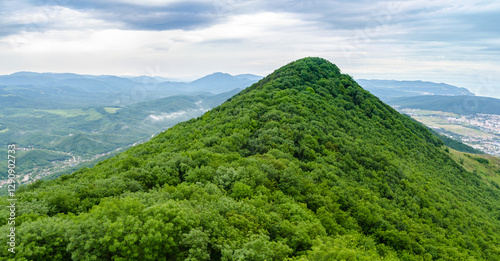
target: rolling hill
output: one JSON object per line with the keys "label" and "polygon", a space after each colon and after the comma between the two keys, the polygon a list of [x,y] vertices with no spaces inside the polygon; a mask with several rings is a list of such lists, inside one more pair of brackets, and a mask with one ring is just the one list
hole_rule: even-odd
{"label": "rolling hill", "polygon": [[467,115],[479,113],[484,114],[493,114],[500,115],[500,100],[495,98],[476,96],[450,96],[428,95],[423,96],[403,97],[387,99],[387,103],[393,106],[398,106],[402,108],[407,108],[427,110],[448,112]]}
{"label": "rolling hill", "polygon": [[390,98],[399,97],[404,97],[424,95],[459,96],[472,96],[475,95],[465,88],[458,87],[443,83],[438,83],[422,81],[406,81],[384,80],[370,80],[360,79],[356,81],[364,88],[385,102],[389,101]]}
{"label": "rolling hill", "polygon": [[[424,127],[396,111],[362,88],[349,76],[341,73],[338,67],[322,58],[305,58],[286,65],[199,117],[176,125],[146,142],[86,169],[49,181],[40,181],[17,192],[16,249],[23,249],[14,255],[2,247],[0,255],[9,260],[497,260],[500,255],[500,190],[475,172],[470,172],[454,160],[441,141]],[[0,210],[0,224],[7,224],[9,210],[4,208]],[[2,225],[0,233],[8,235],[10,226]],[[0,244],[6,245],[8,237],[0,237]],[[7,204],[6,197],[0,199]]]}

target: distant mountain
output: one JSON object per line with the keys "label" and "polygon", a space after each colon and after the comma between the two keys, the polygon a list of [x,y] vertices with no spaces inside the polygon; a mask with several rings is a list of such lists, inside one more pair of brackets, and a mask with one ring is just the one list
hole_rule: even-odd
{"label": "distant mountain", "polygon": [[264,77],[256,75],[250,74],[242,74],[238,75],[233,76],[239,79],[248,79],[253,81],[257,81],[263,78]]}
{"label": "distant mountain", "polygon": [[201,90],[213,93],[221,93],[229,91],[235,88],[245,88],[256,82],[259,78],[257,76],[247,75],[231,76],[230,74],[217,72],[206,76],[196,80],[190,83],[188,88],[193,89]]}
{"label": "distant mountain", "polygon": [[145,76],[131,77],[122,77],[106,75],[83,75],[68,73],[47,73],[19,72],[14,74],[0,76],[0,99],[6,101],[9,106],[36,108],[43,109],[52,108],[74,108],[108,106],[125,106],[139,102],[149,101],[161,98],[179,95],[208,95],[224,93],[235,89],[247,87],[260,79],[259,76],[248,74],[234,76],[224,73],[215,73],[201,78],[192,82],[180,82],[170,81],[166,78]]}
{"label": "distant mountain", "polygon": [[458,114],[466,114],[466,115],[478,113],[487,114],[493,114],[500,115],[500,99],[490,98],[491,97],[469,96],[450,96],[428,95],[423,96],[389,98],[386,102],[392,106],[398,106],[402,108],[411,108],[416,109],[437,111],[450,112]]}
{"label": "distant mountain", "polygon": [[[0,75],[0,84],[3,85],[43,85],[50,82],[56,79],[49,73],[44,73],[24,72],[19,72],[9,75]],[[64,75],[72,75],[70,74],[60,74],[62,78]]]}
{"label": "distant mountain", "polygon": [[[482,176],[477,166],[498,164],[480,156],[462,156],[446,148],[441,141],[424,127],[399,113],[359,86],[350,76],[343,74],[337,66],[322,58],[304,58],[286,65],[199,117],[179,124],[159,134],[152,139],[89,168],[49,181],[39,181],[16,192],[16,252],[11,254],[6,246],[0,249],[0,255],[15,260],[331,260],[497,260],[500,255],[500,185],[493,179]],[[9,235],[9,209],[1,210],[0,232]],[[0,245],[8,245],[10,236],[1,236]],[[4,196],[2,203],[8,205],[8,199]]]}
{"label": "distant mountain", "polygon": [[475,95],[465,88],[458,87],[442,83],[437,83],[421,81],[406,81],[384,80],[368,80],[360,79],[356,81],[364,88],[376,96],[385,101],[392,97],[404,97],[422,95],[441,95],[454,96],[465,95],[471,96]]}
{"label": "distant mountain", "polygon": [[123,76],[121,77],[126,78],[138,83],[160,83],[170,81],[175,81],[172,79],[163,77],[151,76]]}

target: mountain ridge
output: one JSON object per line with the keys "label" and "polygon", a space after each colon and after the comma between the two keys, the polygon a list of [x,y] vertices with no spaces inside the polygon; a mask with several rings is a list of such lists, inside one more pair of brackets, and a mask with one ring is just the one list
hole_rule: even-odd
{"label": "mountain ridge", "polygon": [[232,90],[245,88],[255,82],[260,77],[249,75],[241,75],[233,76],[221,73],[206,76],[192,82],[177,82],[162,78],[146,76],[134,77],[123,77],[108,75],[81,75],[69,73],[45,73],[20,72],[12,74],[0,76],[0,98],[12,107],[27,107],[34,106],[38,108],[51,109],[74,108],[106,106],[126,106],[134,103],[153,100],[178,95],[221,94]]}
{"label": "mountain ridge", "polygon": [[416,96],[393,98],[387,100],[387,103],[393,106],[398,106],[401,108],[408,108],[428,110],[449,112],[459,114],[463,114],[467,115],[479,113],[484,114],[493,114],[500,115],[500,99],[478,96],[444,96],[434,95],[428,96],[424,95],[422,96]]}
{"label": "mountain ridge", "polygon": [[468,90],[468,89],[451,85],[444,83],[439,83],[424,81],[408,81],[386,80],[374,80],[358,79],[357,82],[367,90],[381,99],[385,102],[389,102],[391,98],[400,97],[404,97],[422,95],[431,95],[468,96],[472,96],[476,95]]}

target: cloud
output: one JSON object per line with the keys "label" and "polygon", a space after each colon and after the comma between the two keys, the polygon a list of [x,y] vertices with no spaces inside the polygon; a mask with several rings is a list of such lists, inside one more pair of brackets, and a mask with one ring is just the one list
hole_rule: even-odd
{"label": "cloud", "polygon": [[[215,6],[212,1],[151,0],[147,1],[117,0],[108,1],[86,0],[72,1],[58,0],[48,0],[43,1],[31,1],[32,6],[48,9],[66,8],[91,15],[95,19],[109,22],[121,25],[113,28],[136,30],[167,30],[178,29],[187,30],[209,26],[216,22],[219,18],[216,13]],[[49,25],[46,29],[52,29]]]}
{"label": "cloud", "polygon": [[100,74],[143,74],[156,67],[155,74],[170,77],[196,77],[219,71],[235,74],[248,73],[263,75],[292,60],[308,56],[320,56],[331,60],[345,71],[359,78],[384,78],[433,80],[473,88],[474,78],[500,70],[498,62],[500,38],[498,31],[500,3],[492,1],[439,0],[411,0],[407,1],[387,0],[372,1],[364,0],[343,1],[255,0],[147,0],[143,1],[123,0],[8,0],[0,2],[0,59],[5,62],[0,67],[0,72],[16,70],[61,71]]}
{"label": "cloud", "polygon": [[168,113],[163,113],[156,115],[154,115],[152,114],[147,117],[153,121],[163,121],[177,118],[186,114],[186,111],[180,111],[176,112]]}

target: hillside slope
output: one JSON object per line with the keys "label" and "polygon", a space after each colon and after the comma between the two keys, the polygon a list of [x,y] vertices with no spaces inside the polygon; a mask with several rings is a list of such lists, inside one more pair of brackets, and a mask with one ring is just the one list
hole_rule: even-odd
{"label": "hillside slope", "polygon": [[[397,112],[363,89],[334,65],[320,58],[305,58],[286,65],[202,116],[174,126],[146,143],[134,147],[89,169],[84,169],[52,181],[38,182],[17,193],[16,246],[20,251],[14,256],[3,247],[1,254],[15,260],[454,260],[497,260],[500,255],[500,190],[491,186],[478,175],[467,171],[454,161],[442,146],[442,142],[423,127]],[[9,213],[7,208],[1,208],[0,223],[6,225]],[[4,235],[8,234],[9,226],[5,225],[0,230]],[[0,244],[6,245],[6,236],[0,238]]]}

